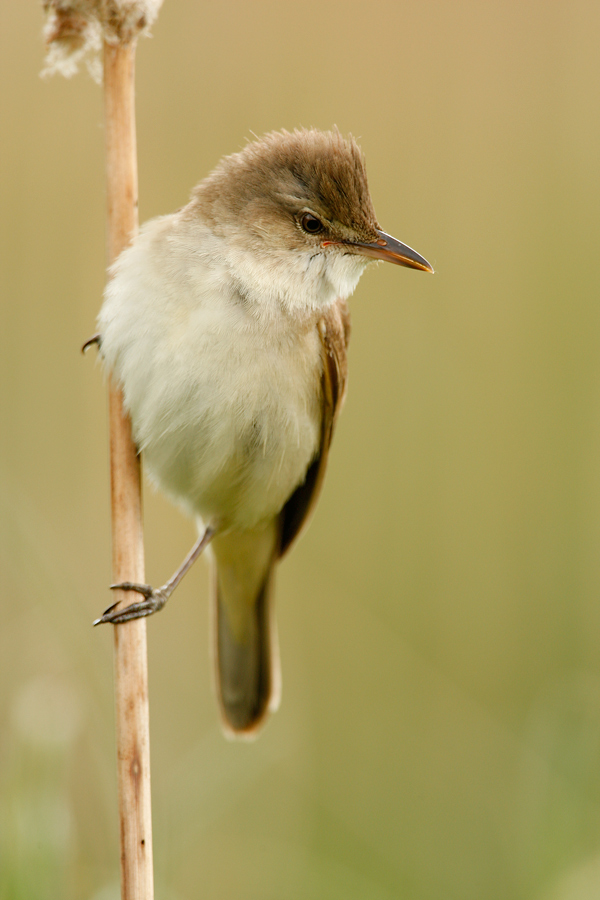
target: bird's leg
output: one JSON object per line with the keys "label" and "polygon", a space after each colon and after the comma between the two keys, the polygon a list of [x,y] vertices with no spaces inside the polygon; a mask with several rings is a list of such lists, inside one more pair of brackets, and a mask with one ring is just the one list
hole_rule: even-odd
{"label": "bird's leg", "polygon": [[215,533],[213,528],[209,526],[195,544],[181,565],[170,579],[161,588],[153,589],[150,585],[127,582],[110,585],[111,589],[118,589],[128,591],[135,591],[143,595],[144,600],[121,609],[116,609],[117,602],[106,609],[102,616],[93,622],[94,626],[103,623],[120,624],[135,619],[148,616],[161,609],[165,604],[172,593],[211,540]]}

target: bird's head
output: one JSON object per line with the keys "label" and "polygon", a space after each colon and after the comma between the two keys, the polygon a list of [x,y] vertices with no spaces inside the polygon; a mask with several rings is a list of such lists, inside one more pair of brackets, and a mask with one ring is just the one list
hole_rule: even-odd
{"label": "bird's head", "polygon": [[431,265],[412,249],[384,233],[378,224],[369,191],[363,155],[355,140],[335,132],[312,130],[275,132],[247,145],[242,151],[224,158],[210,175],[196,187],[188,210],[193,215],[198,215],[223,242],[233,273],[243,281],[245,293],[255,294],[261,303],[271,299],[293,310],[324,308],[339,297],[349,297],[370,260],[383,260],[431,272]]}

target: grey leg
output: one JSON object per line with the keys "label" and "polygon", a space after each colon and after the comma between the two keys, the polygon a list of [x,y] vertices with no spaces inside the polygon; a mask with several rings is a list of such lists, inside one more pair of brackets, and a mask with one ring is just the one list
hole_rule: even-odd
{"label": "grey leg", "polygon": [[162,609],[169,598],[184,576],[201,554],[214,535],[214,530],[209,526],[195,544],[190,552],[174,575],[161,587],[154,590],[150,585],[127,582],[111,585],[111,589],[116,589],[139,592],[146,599],[121,609],[115,609],[116,603],[106,609],[102,616],[93,622],[94,626],[103,623],[120,624],[135,619],[148,616]]}

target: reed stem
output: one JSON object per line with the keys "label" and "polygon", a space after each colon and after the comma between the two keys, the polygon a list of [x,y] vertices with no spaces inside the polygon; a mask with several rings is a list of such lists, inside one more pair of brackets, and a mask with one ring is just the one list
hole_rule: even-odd
{"label": "reed stem", "polygon": [[[114,626],[116,722],[122,900],[153,900],[152,838],[150,778],[148,681],[145,618]],[[138,205],[134,94],[135,41],[128,43],[104,44],[104,77],[108,220],[107,225],[107,253],[110,266],[138,232]],[[140,461],[131,434],[131,423],[124,410],[121,390],[111,383],[109,387],[109,406],[113,580],[117,583],[125,581],[144,582],[144,560],[141,503]],[[132,599],[126,592],[116,591],[115,599],[128,604]]]}

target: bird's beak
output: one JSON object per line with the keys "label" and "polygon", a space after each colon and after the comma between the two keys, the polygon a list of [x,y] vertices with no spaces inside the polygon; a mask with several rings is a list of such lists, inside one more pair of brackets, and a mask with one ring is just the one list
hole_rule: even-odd
{"label": "bird's beak", "polygon": [[411,248],[382,231],[378,231],[378,239],[369,243],[353,242],[353,246],[357,247],[362,255],[404,266],[414,268],[431,273],[435,270],[423,257]]}

